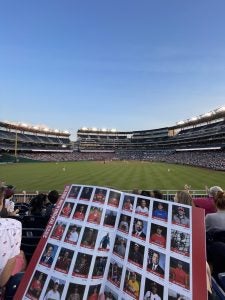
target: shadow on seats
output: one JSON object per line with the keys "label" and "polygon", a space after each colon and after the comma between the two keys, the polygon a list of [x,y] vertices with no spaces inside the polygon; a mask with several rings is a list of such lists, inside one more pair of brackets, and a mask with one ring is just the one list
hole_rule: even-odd
{"label": "shadow on seats", "polygon": [[23,222],[23,227],[28,228],[40,228],[45,229],[45,228],[47,224],[49,219],[43,216],[24,216],[23,219],[22,224]]}

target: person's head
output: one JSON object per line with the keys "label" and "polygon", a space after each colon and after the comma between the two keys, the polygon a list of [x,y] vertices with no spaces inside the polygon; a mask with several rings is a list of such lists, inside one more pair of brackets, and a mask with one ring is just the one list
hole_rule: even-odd
{"label": "person's head", "polygon": [[59,197],[59,195],[58,191],[54,190],[53,190],[49,192],[47,197],[48,199],[52,204],[56,204],[57,201]]}
{"label": "person's head", "polygon": [[147,191],[143,190],[142,192],[141,190],[141,195],[144,196],[150,197],[150,195],[151,195],[149,191]]}
{"label": "person's head", "polygon": [[181,269],[183,268],[183,264],[182,261],[179,260],[177,263],[178,268]]}
{"label": "person's head", "polygon": [[162,203],[160,201],[157,206],[157,207],[159,210],[163,210],[164,207]]}
{"label": "person's head", "polygon": [[134,248],[134,252],[138,252],[139,250],[139,245],[135,243]]}
{"label": "person's head", "polygon": [[52,254],[53,248],[54,247],[50,246],[47,248],[47,252],[46,255],[49,256]]}
{"label": "person's head", "polygon": [[127,216],[125,215],[123,215],[122,218],[123,221],[127,221]]}
{"label": "person's head", "polygon": [[54,283],[53,290],[56,291],[57,291],[57,290],[59,286],[59,281],[57,279]]}
{"label": "person's head", "polygon": [[217,192],[217,195],[215,199],[215,204],[217,208],[217,209],[221,210],[225,210],[225,193],[223,192],[219,192],[221,191]]}
{"label": "person's head", "polygon": [[177,191],[177,192],[174,197],[174,202],[178,203],[192,206],[193,204],[192,198],[190,194],[186,191]]}
{"label": "person's head", "polygon": [[157,294],[158,288],[157,289],[157,284],[154,282],[151,286],[151,290],[153,294]]}
{"label": "person's head", "polygon": [[85,206],[81,205],[79,210],[81,211],[79,212],[83,212],[84,211],[84,207]]}
{"label": "person's head", "polygon": [[141,232],[143,228],[143,221],[141,220],[137,220],[135,224],[135,229],[136,231]]}
{"label": "person's head", "polygon": [[160,235],[162,234],[162,227],[160,226],[159,225],[156,229],[156,233]]}
{"label": "person's head", "polygon": [[178,215],[182,217],[183,216],[185,215],[185,211],[184,207],[179,206],[177,209],[178,213]]}
{"label": "person's head", "polygon": [[214,198],[215,200],[218,192],[223,192],[223,189],[221,187],[217,186],[214,186],[210,188],[209,191],[209,196]]}
{"label": "person's head", "polygon": [[72,232],[76,232],[77,228],[77,226],[75,224],[71,229]]}
{"label": "person's head", "polygon": [[69,252],[67,250],[64,254],[65,259],[66,258],[69,257]]}
{"label": "person's head", "polygon": [[142,199],[140,204],[142,208],[146,207],[146,200],[144,199]]}
{"label": "person's head", "polygon": [[152,263],[156,265],[158,265],[159,261],[159,257],[160,257],[159,253],[156,251],[154,253],[153,251],[152,258]]}
{"label": "person's head", "polygon": [[132,273],[131,274],[131,279],[133,282],[136,281],[136,273],[134,272]]}
{"label": "person's head", "polygon": [[161,190],[152,190],[151,193],[151,197],[158,199],[163,199],[163,194],[159,191]]}
{"label": "person's head", "polygon": [[31,207],[30,210],[31,214],[41,213],[42,210],[46,199],[46,195],[41,193],[42,194],[39,194],[33,198],[31,199],[30,206]]}
{"label": "person's head", "polygon": [[123,238],[120,239],[120,244],[123,245],[125,245],[125,239]]}

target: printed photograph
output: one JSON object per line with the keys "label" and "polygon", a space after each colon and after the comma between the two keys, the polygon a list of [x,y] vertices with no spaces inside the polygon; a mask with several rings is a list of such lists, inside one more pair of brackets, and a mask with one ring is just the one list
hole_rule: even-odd
{"label": "printed photograph", "polygon": [[190,267],[188,263],[178,259],[171,257],[170,258],[170,269],[169,274],[170,274],[169,278],[170,282],[174,283],[187,289],[189,289],[190,285]]}
{"label": "printed photograph", "polygon": [[148,251],[147,264],[147,271],[148,271],[160,277],[164,278],[165,270],[165,262],[166,258],[165,254],[162,253],[152,249],[149,249]]}
{"label": "printed photograph", "polygon": [[97,238],[98,230],[96,229],[91,228],[87,227],[86,227],[83,234],[81,242],[81,245],[82,247],[94,249]]}
{"label": "printed photograph", "polygon": [[83,200],[88,201],[90,200],[92,195],[93,189],[92,187],[83,187],[79,200]]}
{"label": "printed photograph", "polygon": [[125,195],[124,197],[122,209],[126,211],[132,212],[133,211],[134,203],[134,199],[135,199],[134,197],[129,195]]}
{"label": "printed photograph", "polygon": [[132,241],[130,243],[129,255],[128,256],[128,261],[140,267],[144,266],[143,265],[144,251],[145,247],[141,245]]}
{"label": "printed photograph", "polygon": [[79,252],[77,256],[73,272],[73,275],[79,277],[87,278],[88,276],[89,271],[91,263],[92,257],[92,255],[90,255],[83,253]]}
{"label": "printed photograph", "polygon": [[129,231],[129,229],[131,218],[130,216],[123,214],[121,214],[119,222],[118,230],[119,230],[123,232],[128,233]]}
{"label": "printed photograph", "polygon": [[93,285],[89,287],[88,296],[87,300],[97,300],[99,299],[99,295],[101,286],[100,284],[98,285]]}
{"label": "printed photograph", "polygon": [[102,213],[102,208],[100,208],[92,206],[89,213],[87,221],[91,223],[100,224]]}
{"label": "printed photograph", "polygon": [[163,226],[157,224],[153,224],[152,222],[151,226],[150,239],[150,243],[156,244],[157,245],[163,248],[167,247],[166,246],[167,232],[167,228]]}
{"label": "printed photograph", "polygon": [[57,221],[55,226],[52,232],[51,237],[52,238],[59,240],[61,240],[62,237],[65,230],[66,226],[67,223],[61,221]]}
{"label": "printed photograph", "polygon": [[189,228],[190,226],[190,212],[189,208],[181,206],[173,205],[172,210],[172,223],[180,226]]}
{"label": "printed photograph", "polygon": [[81,229],[81,227],[75,224],[71,224],[68,229],[66,234],[65,239],[64,241],[71,244],[76,245],[78,240]]}
{"label": "printed photograph", "polygon": [[106,196],[107,190],[99,188],[96,188],[96,190],[93,198],[93,202],[97,202],[103,204],[105,203]]}
{"label": "printed photograph", "polygon": [[26,295],[27,297],[33,299],[33,300],[40,299],[40,295],[42,291],[44,284],[47,278],[47,275],[42,272],[38,271],[37,270],[34,274],[33,278],[29,287],[28,291]]}
{"label": "printed photograph", "polygon": [[105,213],[103,225],[109,227],[114,227],[115,225],[117,213],[116,211],[111,211],[113,210],[106,209],[106,212]]}
{"label": "printed photograph", "polygon": [[69,218],[71,213],[74,206],[74,203],[69,202],[65,202],[65,203],[61,211],[60,216],[64,217]]}
{"label": "printed photograph", "polygon": [[108,201],[108,205],[115,207],[118,207],[120,202],[121,193],[116,192],[112,191],[111,190],[109,196]]}
{"label": "printed photograph", "polygon": [[190,300],[190,298],[179,293],[177,293],[177,292],[170,289],[169,288],[168,295],[168,300]]}
{"label": "printed photograph", "polygon": [[110,233],[108,232],[104,232],[100,231],[100,242],[98,250],[101,251],[108,251],[110,250],[111,240]]}
{"label": "printed photograph", "polygon": [[68,198],[70,198],[77,199],[79,192],[81,188],[80,186],[72,186],[71,190],[70,190]]}
{"label": "printed photograph", "polygon": [[66,248],[61,248],[60,252],[55,265],[55,270],[58,271],[65,273],[68,273],[71,263],[73,257],[74,251],[71,250]]}
{"label": "printed photograph", "polygon": [[40,263],[41,264],[47,267],[51,267],[52,264],[56,253],[57,252],[58,246],[48,243],[45,248],[44,252],[41,258]]}
{"label": "printed photograph", "polygon": [[107,261],[107,257],[101,256],[97,256],[95,262],[93,271],[92,276],[92,278],[102,278],[104,275],[106,265]]}
{"label": "printed photograph", "polygon": [[73,217],[75,219],[81,220],[82,221],[84,220],[87,209],[88,206],[86,205],[81,204],[77,204]]}
{"label": "printed photograph", "polygon": [[59,279],[55,277],[51,277],[51,278],[48,285],[46,295],[45,293],[44,300],[61,299],[61,296],[64,288],[65,282],[64,280]]}
{"label": "printed photograph", "polygon": [[123,266],[112,259],[110,263],[108,274],[108,280],[114,284],[115,286],[119,287],[120,285],[122,273]]}
{"label": "printed photograph", "polygon": [[190,234],[176,230],[171,230],[171,251],[182,254],[186,256],[190,256]]}
{"label": "printed photograph", "polygon": [[142,198],[138,198],[137,201],[137,203],[135,211],[138,214],[142,214],[140,215],[148,216],[149,214],[149,212],[150,200]]}
{"label": "printed photograph", "polygon": [[168,204],[167,204],[163,202],[158,201],[154,201],[153,203],[153,207],[152,218],[157,219],[164,221],[167,221],[168,219]]}
{"label": "printed photograph", "polygon": [[133,236],[142,240],[145,240],[146,239],[147,227],[147,222],[137,218],[134,219],[132,235]]}
{"label": "printed photograph", "polygon": [[104,293],[105,300],[118,300],[118,296],[115,291],[114,291],[107,286],[105,286]]}
{"label": "printed photograph", "polygon": [[124,258],[126,251],[127,239],[124,238],[118,235],[116,235],[116,237],[113,249],[113,253],[117,255],[122,258]]}
{"label": "printed photograph", "polygon": [[159,300],[163,300],[164,287],[156,282],[147,278],[146,277],[145,283],[144,300],[152,300],[150,299]]}
{"label": "printed photograph", "polygon": [[135,298],[135,299],[139,299],[140,290],[141,286],[141,276],[140,274],[129,269],[127,269],[126,272],[124,284],[124,288],[123,288],[126,293],[131,296]]}
{"label": "printed photograph", "polygon": [[82,300],[84,295],[85,288],[86,286],[84,285],[72,283],[70,283],[68,289],[66,296],[66,300]]}

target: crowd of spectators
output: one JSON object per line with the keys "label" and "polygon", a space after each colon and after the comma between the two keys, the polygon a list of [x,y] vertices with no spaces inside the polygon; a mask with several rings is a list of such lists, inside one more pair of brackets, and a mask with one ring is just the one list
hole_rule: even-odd
{"label": "crowd of spectators", "polygon": [[217,170],[225,170],[225,151],[195,151],[179,152],[164,150],[166,151],[155,151],[151,152],[145,151],[134,151],[112,152],[84,152],[46,153],[21,153],[20,156],[24,158],[41,161],[52,161],[56,162],[63,161],[83,161],[87,160],[94,161],[128,160],[136,160],[156,162],[162,162],[179,164],[209,168]]}
{"label": "crowd of spectators", "polygon": [[[19,273],[24,272],[26,265],[26,252],[21,250],[22,230],[27,215],[36,218],[44,218],[46,222],[37,224],[44,229],[53,211],[59,196],[58,192],[54,190],[46,194],[36,194],[27,205],[27,212],[16,210],[11,200],[15,191],[13,187],[2,183],[0,187],[0,211],[1,215],[0,222],[1,238],[12,240],[14,235],[17,241],[17,248],[10,251],[6,252],[5,259],[0,262],[0,288],[5,287],[10,279]],[[208,196],[201,199],[194,199],[189,190],[189,186],[185,185],[184,190],[176,192],[173,201],[180,204],[188,205],[193,207],[197,206],[201,208],[205,209],[206,219],[206,238],[208,233],[211,236],[219,232],[223,239],[212,244],[212,240],[207,246],[208,263],[207,268],[209,284],[208,289],[210,297],[212,291],[210,281],[210,276],[209,265],[212,271],[212,275],[217,279],[218,273],[225,272],[225,241],[225,194],[222,188],[215,186],[207,190]],[[155,212],[158,218],[167,218],[167,213],[165,213],[165,205],[159,201],[164,198],[162,194],[159,190],[147,191],[142,191],[134,190],[133,192],[140,195],[154,197],[159,199]],[[174,222],[178,222],[177,218],[184,226],[189,220],[185,214],[184,206],[183,209],[178,209],[177,215],[174,215]],[[206,198],[213,202],[213,209],[209,210],[207,204]],[[0,254],[5,251],[4,247],[1,247]],[[141,201],[140,205],[143,210],[144,205]]]}

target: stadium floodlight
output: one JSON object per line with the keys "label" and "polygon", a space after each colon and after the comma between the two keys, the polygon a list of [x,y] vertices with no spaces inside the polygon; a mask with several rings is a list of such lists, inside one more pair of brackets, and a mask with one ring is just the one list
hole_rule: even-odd
{"label": "stadium floodlight", "polygon": [[106,128],[103,128],[102,131],[105,132],[107,131]]}
{"label": "stadium floodlight", "polygon": [[48,129],[47,127],[43,129],[45,132],[49,131],[49,127]]}
{"label": "stadium floodlight", "polygon": [[57,129],[55,129],[54,132],[57,133],[60,131]]}
{"label": "stadium floodlight", "polygon": [[116,132],[116,129],[111,129],[111,132]]}
{"label": "stadium floodlight", "polygon": [[92,131],[97,131],[97,129],[98,128],[94,127],[93,126]]}
{"label": "stadium floodlight", "polygon": [[176,125],[182,125],[186,122],[182,121],[180,121],[176,123],[178,124]]}
{"label": "stadium floodlight", "polygon": [[202,117],[208,117],[212,116],[212,112],[207,112],[209,113],[205,113]]}
{"label": "stadium floodlight", "polygon": [[199,118],[196,117],[193,117],[189,120],[191,121],[195,121]]}
{"label": "stadium floodlight", "polygon": [[81,130],[85,131],[86,129],[87,131],[87,127],[82,127]]}
{"label": "stadium floodlight", "polygon": [[223,106],[219,108],[218,107],[217,112],[221,112],[225,111],[225,106]]}

